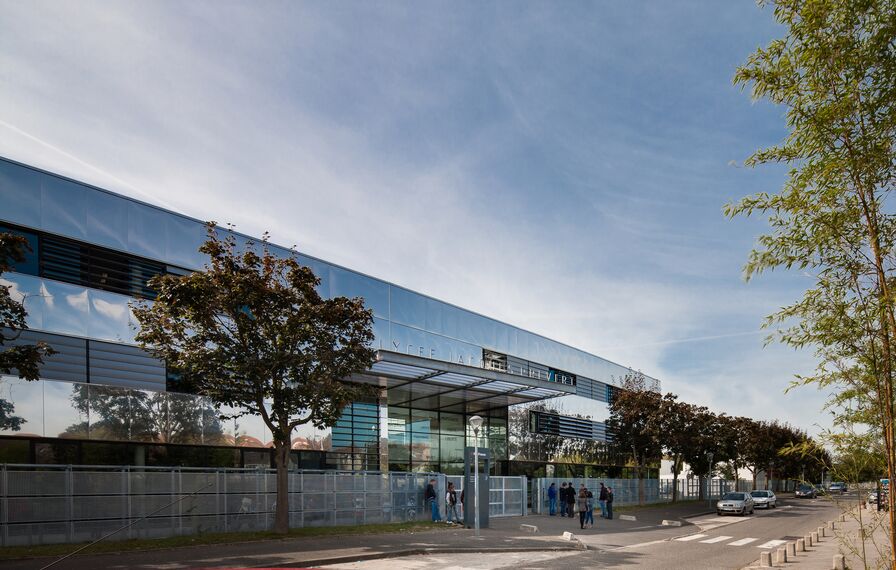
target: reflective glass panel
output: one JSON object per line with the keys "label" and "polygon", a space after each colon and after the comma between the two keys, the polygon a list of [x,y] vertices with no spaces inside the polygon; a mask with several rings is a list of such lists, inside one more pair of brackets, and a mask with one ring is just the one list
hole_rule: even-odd
{"label": "reflective glass panel", "polygon": [[121,251],[128,251],[128,218],[127,214],[128,208],[128,201],[120,197],[111,195],[97,190],[88,190],[87,197],[87,216],[86,241]]}
{"label": "reflective glass panel", "polygon": [[88,328],[88,333],[91,338],[101,339],[129,343],[133,342],[134,331],[130,328],[130,312],[128,304],[132,299],[122,295],[91,289],[88,296],[90,301]]}
{"label": "reflective glass panel", "polygon": [[0,203],[3,207],[0,211],[0,219],[35,228],[39,228],[41,223],[41,182],[42,174],[29,168],[17,165],[0,159]]}
{"label": "reflective glass panel", "polygon": [[50,381],[40,381],[44,388],[45,432],[46,437],[73,438],[83,439],[88,437],[88,423],[89,397],[87,384]]}
{"label": "reflective glass panel", "polygon": [[198,249],[207,238],[205,225],[192,220],[175,215],[170,214],[166,216],[165,228],[166,234],[165,256],[163,260],[168,263],[194,269],[201,268],[206,259],[205,255],[200,253]]}
{"label": "reflective glass panel", "polygon": [[375,315],[388,318],[389,312],[389,288],[386,283],[351,271],[336,267],[331,267],[330,272],[331,296],[362,297],[367,308],[372,309]]}
{"label": "reflective glass panel", "polygon": [[27,312],[26,322],[30,328],[43,329],[44,301],[42,283],[41,279],[33,276],[13,273],[6,273],[0,279],[0,285],[10,287],[9,292],[12,299],[23,304]]}
{"label": "reflective glass panel", "polygon": [[146,205],[133,202],[128,202],[128,250],[136,254],[155,260],[164,261],[167,247],[167,232],[166,219],[170,214]]}
{"label": "reflective glass panel", "polygon": [[0,376],[0,403],[12,407],[4,412],[4,420],[0,426],[0,434],[13,435],[31,435],[44,436],[43,381],[30,382],[10,376]]}
{"label": "reflective glass panel", "polygon": [[426,307],[426,298],[418,294],[396,286],[390,286],[390,317],[393,323],[399,323],[415,327],[421,329],[425,328],[427,308]]}
{"label": "reflective glass panel", "polygon": [[75,285],[71,285],[50,280],[43,280],[41,293],[44,303],[44,309],[43,328],[48,331],[77,336],[87,336],[87,324],[89,320],[89,302],[87,288]]}
{"label": "reflective glass panel", "polygon": [[41,228],[47,231],[64,236],[82,240],[87,237],[87,191],[83,185],[49,175],[44,175],[42,189]]}

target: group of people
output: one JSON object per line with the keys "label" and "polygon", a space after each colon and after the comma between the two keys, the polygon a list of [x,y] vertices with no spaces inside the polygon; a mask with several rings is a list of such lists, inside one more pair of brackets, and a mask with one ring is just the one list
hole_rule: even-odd
{"label": "group of people", "polygon": [[[464,497],[462,490],[458,497],[454,483],[448,482],[445,498],[445,519],[447,523],[460,523],[460,518],[458,515],[458,507],[462,506]],[[436,479],[431,479],[425,490],[425,501],[430,504],[432,522],[441,522],[442,518],[439,508],[436,491]]]}
{"label": "group of people", "polygon": [[[559,508],[560,516],[573,518],[576,510],[579,515],[580,528],[593,528],[594,520],[593,516],[594,508],[594,494],[582,484],[577,494],[572,482],[568,483],[563,482],[558,490],[555,483],[551,483],[547,491],[550,516],[556,516]],[[612,506],[614,497],[612,488],[606,486],[601,481],[598,496],[598,502],[601,512],[601,518],[609,519],[613,518]]]}

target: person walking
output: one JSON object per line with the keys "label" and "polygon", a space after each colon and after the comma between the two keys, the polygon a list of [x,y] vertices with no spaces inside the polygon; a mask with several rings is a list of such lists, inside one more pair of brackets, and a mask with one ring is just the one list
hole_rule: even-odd
{"label": "person walking", "polygon": [[585,522],[587,514],[587,508],[588,504],[587,493],[583,485],[578,494],[576,504],[579,515],[580,526],[581,530],[585,528]]}
{"label": "person walking", "polygon": [[594,520],[593,514],[595,505],[594,504],[594,497],[593,493],[588,489],[586,493],[588,504],[586,519],[586,524],[590,527],[588,528],[593,528]]}
{"label": "person walking", "polygon": [[606,504],[607,498],[607,489],[602,481],[600,487],[598,499],[601,511],[601,518],[607,518],[607,508]]}
{"label": "person walking", "polygon": [[449,523],[455,523],[459,522],[457,507],[458,501],[454,483],[449,482],[446,494],[446,521]]}
{"label": "person walking", "polygon": [[577,498],[573,483],[569,481],[567,488],[567,497],[566,506],[568,515],[571,519],[575,516],[574,511]]}
{"label": "person walking", "polygon": [[556,484],[552,482],[549,487],[547,491],[548,500],[549,506],[549,516],[556,516],[557,502],[557,493]]}
{"label": "person walking", "polygon": [[567,492],[566,483],[562,482],[559,492],[560,513],[562,517],[566,517],[566,496]]}
{"label": "person walking", "polygon": [[436,479],[431,479],[425,490],[425,501],[429,502],[431,511],[432,522],[440,522],[442,520],[438,504],[436,490]]}
{"label": "person walking", "polygon": [[607,512],[608,513],[607,518],[612,520],[613,516],[612,507],[614,498],[613,491],[611,487],[607,487],[607,498],[606,502]]}

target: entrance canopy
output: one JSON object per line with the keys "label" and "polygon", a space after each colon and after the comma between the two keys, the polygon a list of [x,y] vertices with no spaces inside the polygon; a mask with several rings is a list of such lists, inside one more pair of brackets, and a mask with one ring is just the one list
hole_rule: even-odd
{"label": "entrance canopy", "polygon": [[354,376],[353,380],[376,385],[386,388],[389,406],[403,406],[424,409],[463,413],[476,413],[495,408],[505,408],[511,405],[535,401],[575,393],[575,387],[495,370],[481,368],[383,350],[378,350],[376,360],[367,372]]}

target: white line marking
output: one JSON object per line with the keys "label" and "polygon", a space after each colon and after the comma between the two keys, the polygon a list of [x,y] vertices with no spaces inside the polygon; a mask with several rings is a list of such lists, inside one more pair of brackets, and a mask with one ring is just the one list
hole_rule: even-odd
{"label": "white line marking", "polygon": [[772,549],[787,543],[787,540],[771,540],[761,545],[757,545],[758,548]]}
{"label": "white line marking", "polygon": [[702,543],[711,544],[724,541],[733,538],[732,536],[719,536],[708,539],[699,541]]}
{"label": "white line marking", "polygon": [[743,546],[755,541],[759,539],[757,538],[745,538],[729,543],[728,546]]}
{"label": "white line marking", "polygon": [[705,534],[694,534],[692,535],[676,538],[673,540],[680,541],[691,541],[707,537],[705,536],[709,536]]}

